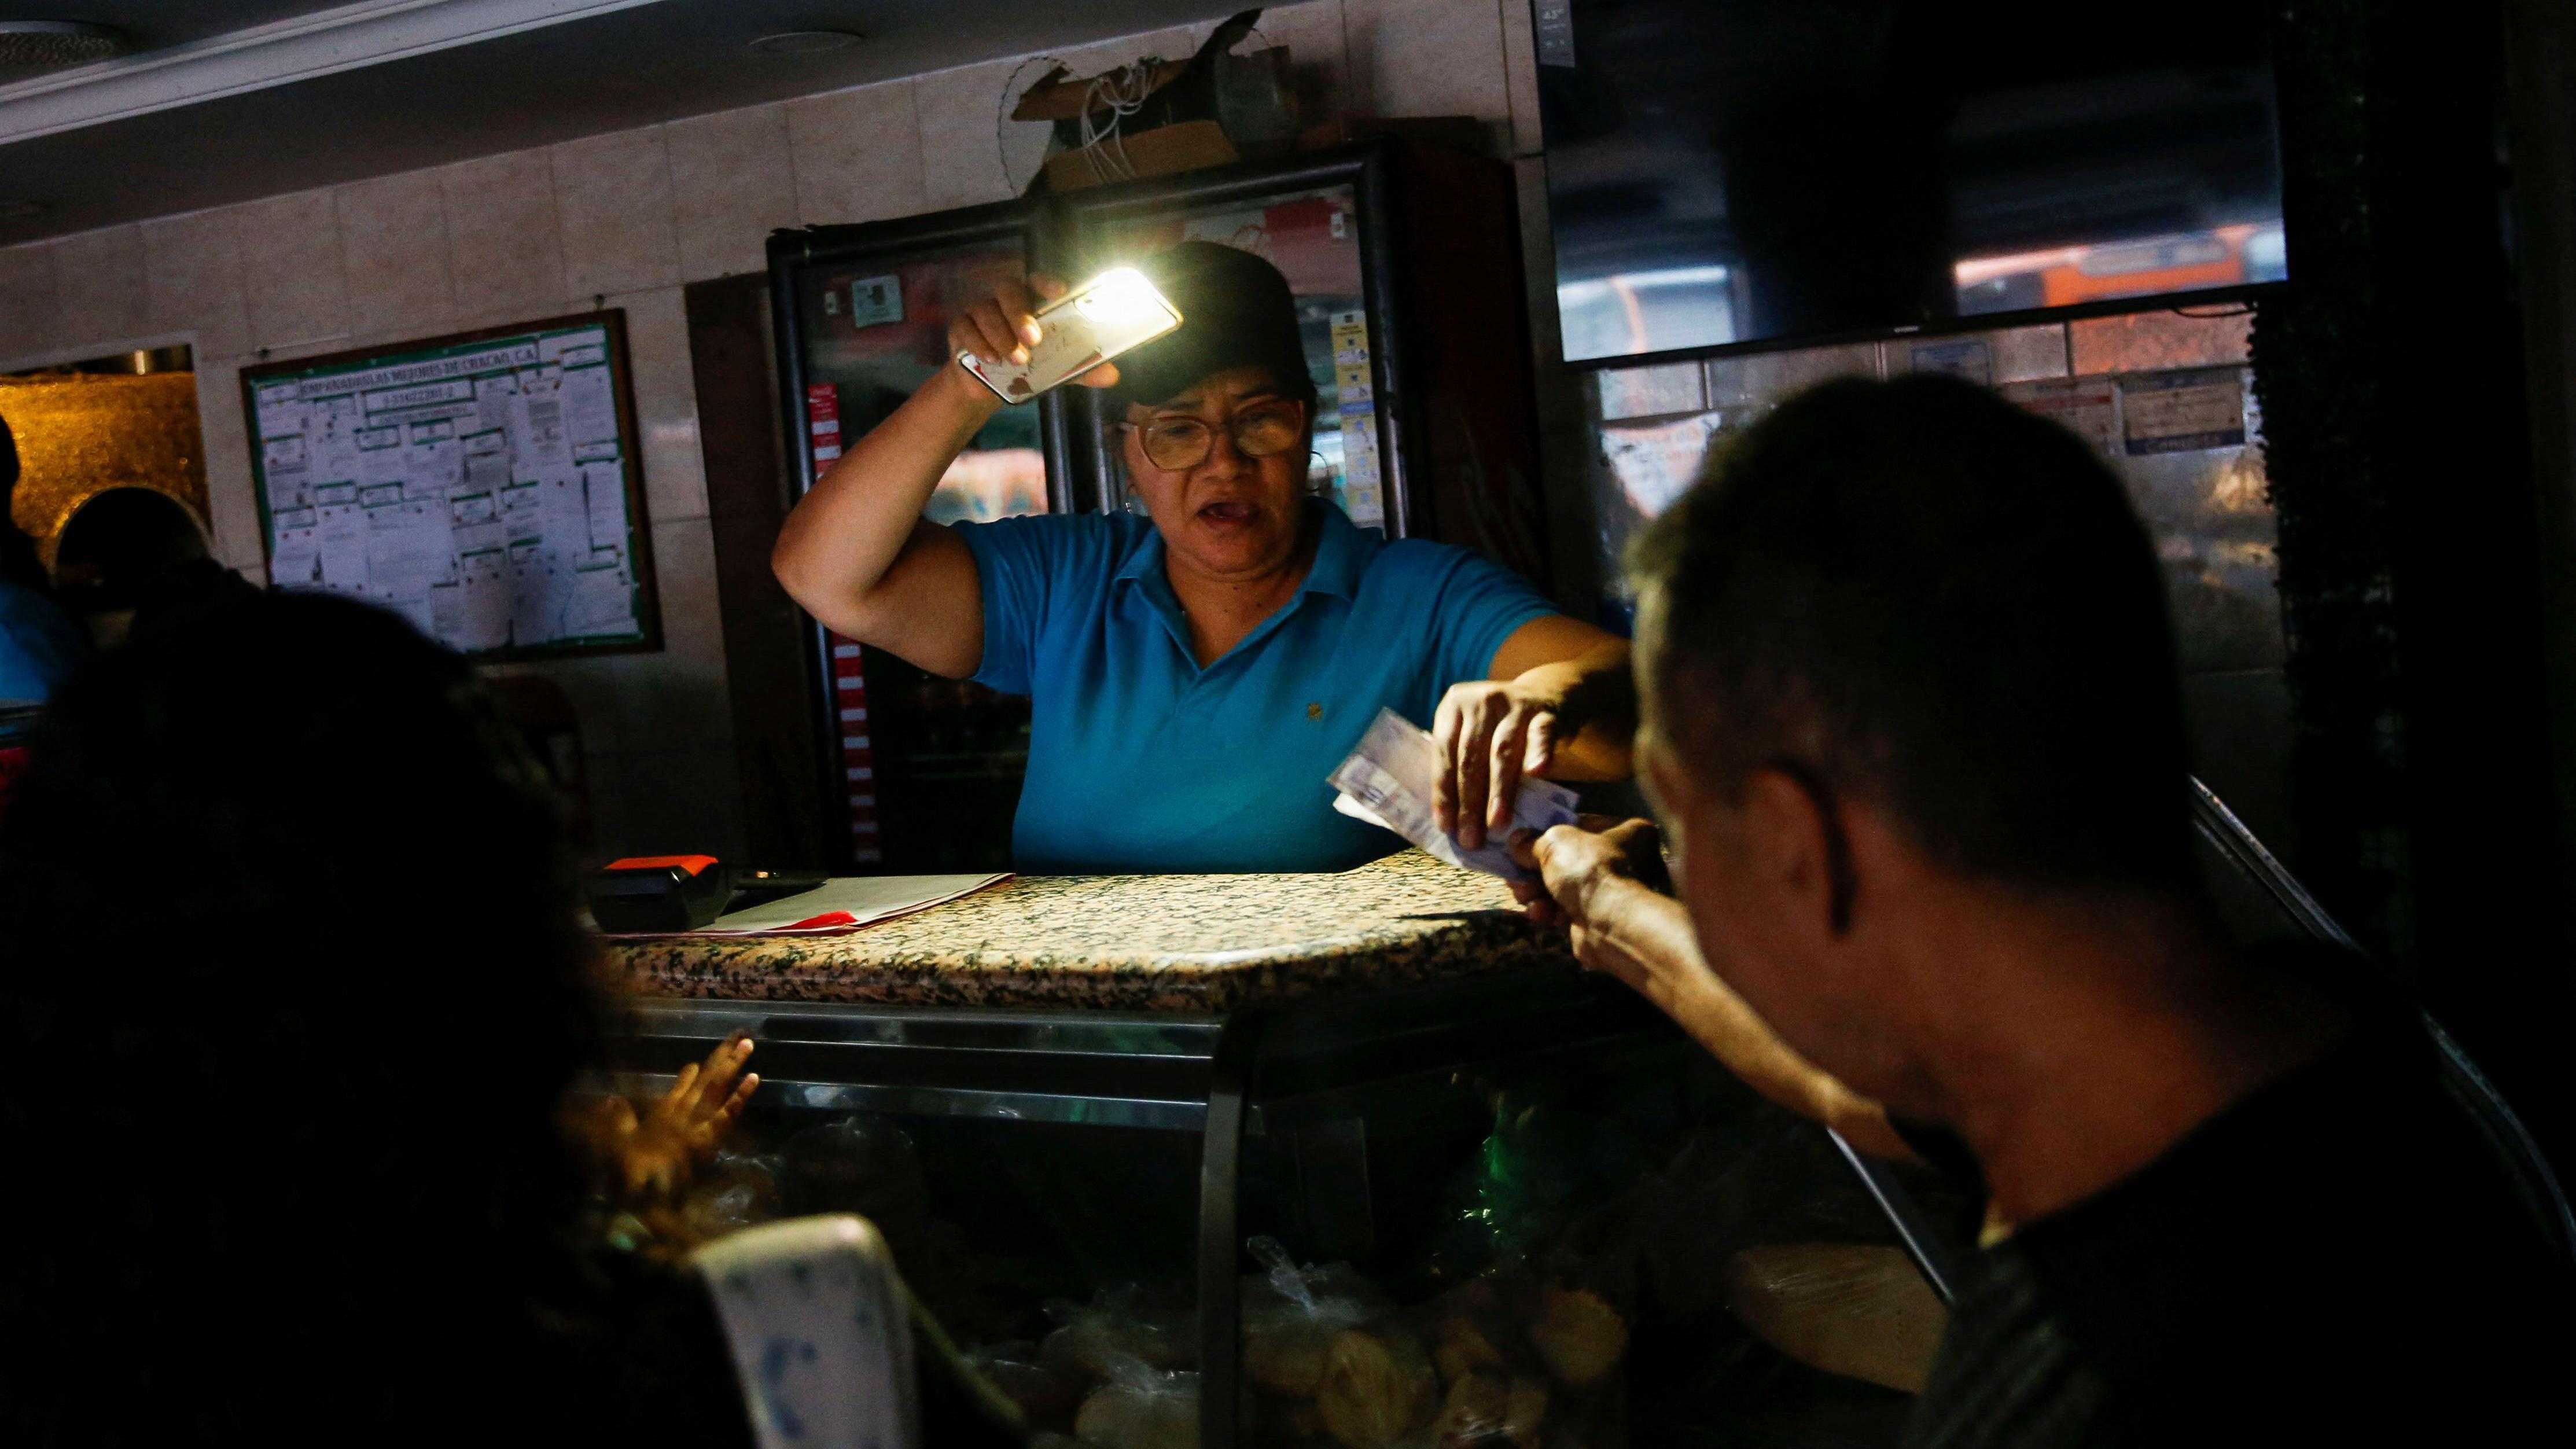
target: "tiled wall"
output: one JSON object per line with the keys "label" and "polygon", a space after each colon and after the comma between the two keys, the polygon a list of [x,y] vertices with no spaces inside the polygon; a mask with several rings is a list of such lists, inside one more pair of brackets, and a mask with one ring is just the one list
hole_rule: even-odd
{"label": "tiled wall", "polygon": [[[615,851],[738,850],[741,835],[708,517],[680,284],[762,268],[764,237],[775,227],[889,218],[1004,198],[1015,190],[994,135],[996,107],[1019,57],[0,250],[0,371],[180,341],[195,347],[215,550],[254,578],[264,569],[237,378],[243,364],[361,347],[605,306],[626,310],[667,646],[660,652],[519,666],[559,680],[580,711],[603,847]],[[1289,47],[1309,86],[1330,109],[1385,115],[1472,115],[1490,123],[1499,150],[1535,155],[1537,123],[1526,0],[1315,0],[1268,10],[1262,34]],[[1125,38],[1056,57],[1085,73],[1146,53],[1185,55],[1205,36],[1206,27]],[[1581,439],[1580,402],[1554,407],[1559,446]],[[1534,215],[1537,175],[1524,159],[1524,215]]]}

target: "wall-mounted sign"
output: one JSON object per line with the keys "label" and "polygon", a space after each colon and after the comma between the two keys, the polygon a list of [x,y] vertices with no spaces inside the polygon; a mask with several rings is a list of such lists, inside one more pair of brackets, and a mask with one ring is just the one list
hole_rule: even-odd
{"label": "wall-mounted sign", "polygon": [[349,353],[243,368],[255,487],[274,585],[347,594],[401,613],[427,636],[482,658],[658,649],[662,642],[644,509],[622,311],[611,310]]}
{"label": "wall-mounted sign", "polygon": [[2132,375],[2121,379],[2122,409],[2127,453],[2139,455],[2241,446],[2245,443],[2245,370],[2239,366]]}

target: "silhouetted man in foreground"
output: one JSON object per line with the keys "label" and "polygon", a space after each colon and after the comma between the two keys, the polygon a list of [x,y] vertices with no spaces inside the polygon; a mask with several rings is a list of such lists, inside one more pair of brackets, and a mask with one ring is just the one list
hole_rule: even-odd
{"label": "silhouetted man in foreground", "polygon": [[2244,957],[2220,937],[2191,861],[2183,722],[2160,568],[2118,482],[2080,440],[1964,383],[1830,383],[1787,404],[1728,450],[1640,549],[1638,666],[1647,716],[1638,755],[1670,841],[1677,897],[1660,893],[1652,826],[1558,830],[1522,846],[1547,879],[1534,913],[1570,919],[1585,963],[1628,980],[1764,1092],[1839,1127],[1866,1150],[1912,1153],[1975,1181],[1989,1201],[1984,1242],[1911,1427],[1914,1445],[2501,1443],[2565,1419],[2558,1387],[2576,1357],[2568,1267],[2471,1123],[2443,1096],[2418,1016],[2371,994],[2364,962],[2322,950]]}

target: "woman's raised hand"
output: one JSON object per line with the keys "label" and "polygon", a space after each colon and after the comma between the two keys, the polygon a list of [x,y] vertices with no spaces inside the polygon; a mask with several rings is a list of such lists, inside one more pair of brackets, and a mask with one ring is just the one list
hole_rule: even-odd
{"label": "woman's raised hand", "polygon": [[[970,352],[987,365],[1024,364],[1040,335],[1036,313],[1045,303],[1063,295],[1067,289],[1062,279],[1034,272],[1024,280],[1006,277],[996,282],[991,294],[967,306],[949,322],[948,340],[951,353]],[[1076,379],[1084,386],[1099,387],[1113,386],[1119,376],[1114,365],[1104,364]]]}
{"label": "woman's raised hand", "polygon": [[1033,274],[1024,281],[1005,277],[996,283],[990,295],[972,303],[951,319],[947,332],[951,352],[971,352],[987,364],[1025,363],[1029,346],[1039,341],[1039,328],[1034,314],[1043,301],[1062,294],[1064,284],[1052,277]]}

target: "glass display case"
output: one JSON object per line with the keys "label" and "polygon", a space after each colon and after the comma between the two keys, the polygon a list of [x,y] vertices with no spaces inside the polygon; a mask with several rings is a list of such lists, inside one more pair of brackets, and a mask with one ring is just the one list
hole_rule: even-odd
{"label": "glass display case", "polygon": [[852,1210],[880,1226],[917,1297],[1038,1430],[1108,1449],[1237,1444],[1378,1449],[1402,1443],[1601,1447],[1689,1434],[1751,1444],[1893,1443],[1944,1319],[1939,1296],[1918,1265],[1939,1220],[1962,1211],[1923,1173],[1862,1165],[1823,1130],[1758,1099],[1623,989],[1605,980],[1562,972],[1381,992],[1221,1017],[679,1001],[639,1003],[614,1064],[639,1091],[739,1029],[757,1036],[763,1084],[735,1144],[674,1214],[618,1229],[674,1249],[779,1215]]}

